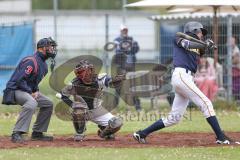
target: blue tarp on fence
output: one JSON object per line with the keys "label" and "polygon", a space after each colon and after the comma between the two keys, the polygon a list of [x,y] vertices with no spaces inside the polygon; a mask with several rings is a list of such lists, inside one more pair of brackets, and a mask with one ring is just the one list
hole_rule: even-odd
{"label": "blue tarp on fence", "polygon": [[181,26],[177,24],[168,23],[166,22],[167,23],[162,23],[160,26],[160,55],[161,63],[164,64],[170,60],[172,59],[172,54],[173,50],[172,46],[173,44],[173,40],[175,36],[176,32],[181,31]]}
{"label": "blue tarp on fence", "polygon": [[5,26],[0,26],[0,95],[2,95],[2,91],[5,87],[6,83],[9,79],[16,66],[21,59],[26,56],[29,55],[33,54],[34,48],[33,42],[34,38],[33,31],[33,25],[32,23],[28,23],[26,24],[19,25]]}

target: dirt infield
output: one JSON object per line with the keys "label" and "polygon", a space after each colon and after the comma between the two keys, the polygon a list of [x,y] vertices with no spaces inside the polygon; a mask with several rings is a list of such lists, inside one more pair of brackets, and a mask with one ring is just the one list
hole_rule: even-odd
{"label": "dirt infield", "polygon": [[[210,133],[175,133],[177,132],[171,133],[163,133],[159,132],[151,135],[147,139],[148,144],[140,144],[132,138],[132,134],[118,134],[115,141],[106,141],[100,138],[96,135],[86,135],[84,142],[74,142],[72,136],[55,136],[54,142],[43,142],[27,140],[24,144],[16,144],[11,142],[9,137],[0,137],[0,149],[7,149],[25,147],[31,148],[38,147],[81,147],[98,148],[102,147],[111,148],[129,148],[129,147],[133,148],[156,147],[195,147],[210,146],[215,147],[220,145],[215,144],[215,139],[214,134]],[[227,132],[226,134],[233,139],[240,142],[240,132]],[[236,144],[232,144],[235,146],[240,146]]]}

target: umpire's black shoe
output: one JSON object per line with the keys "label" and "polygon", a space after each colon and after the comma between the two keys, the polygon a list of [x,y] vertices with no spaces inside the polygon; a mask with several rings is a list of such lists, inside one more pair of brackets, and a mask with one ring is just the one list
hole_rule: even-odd
{"label": "umpire's black shoe", "polygon": [[53,137],[51,136],[47,136],[45,135],[41,132],[37,132],[33,131],[32,133],[31,140],[36,141],[53,141]]}
{"label": "umpire's black shoe", "polygon": [[20,132],[16,131],[17,132],[13,132],[11,136],[11,141],[14,143],[23,143],[25,141],[22,135],[23,133],[24,132]]}
{"label": "umpire's black shoe", "polygon": [[146,143],[146,139],[145,141],[146,136],[143,136],[141,133],[141,131],[136,131],[138,132],[133,133],[133,138],[139,142],[140,143],[145,144]]}

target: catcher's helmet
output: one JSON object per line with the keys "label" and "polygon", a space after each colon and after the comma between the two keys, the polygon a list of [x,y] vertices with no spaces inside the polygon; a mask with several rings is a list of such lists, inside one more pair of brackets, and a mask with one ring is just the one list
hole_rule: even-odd
{"label": "catcher's helmet", "polygon": [[195,21],[193,21],[186,23],[184,26],[184,33],[188,33],[189,32],[195,34],[196,34],[201,31],[203,35],[203,36],[207,35],[208,31],[204,28],[203,29],[203,25],[199,22]]}
{"label": "catcher's helmet", "polygon": [[74,72],[76,76],[77,77],[81,80],[82,80],[83,83],[87,84],[91,84],[93,82],[94,78],[96,78],[95,70],[93,64],[90,63],[86,60],[81,60],[76,66],[74,69]]}

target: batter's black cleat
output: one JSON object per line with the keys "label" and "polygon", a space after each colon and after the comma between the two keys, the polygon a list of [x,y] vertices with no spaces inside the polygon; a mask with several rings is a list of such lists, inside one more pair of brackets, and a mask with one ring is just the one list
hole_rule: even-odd
{"label": "batter's black cleat", "polygon": [[36,141],[53,141],[53,137],[51,136],[47,136],[45,135],[41,132],[37,132],[33,131],[32,133],[31,140]]}
{"label": "batter's black cleat", "polygon": [[138,132],[133,133],[133,138],[140,143],[145,144],[146,142],[145,138],[147,138],[145,136],[141,135],[141,133],[140,132],[142,131],[136,131]]}
{"label": "batter's black cleat", "polygon": [[232,139],[228,137],[224,134],[224,135],[223,139],[216,139],[216,143],[219,144],[231,144],[235,143]]}
{"label": "batter's black cleat", "polygon": [[14,143],[21,143],[25,142],[25,141],[22,135],[24,133],[20,132],[13,132],[11,136],[11,141]]}

